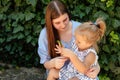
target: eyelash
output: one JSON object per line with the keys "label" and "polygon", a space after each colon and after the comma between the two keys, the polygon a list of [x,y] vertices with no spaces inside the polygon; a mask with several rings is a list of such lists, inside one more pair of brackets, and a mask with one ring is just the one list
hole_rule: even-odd
{"label": "eyelash", "polygon": [[64,22],[68,19],[66,18],[66,19],[62,21]]}

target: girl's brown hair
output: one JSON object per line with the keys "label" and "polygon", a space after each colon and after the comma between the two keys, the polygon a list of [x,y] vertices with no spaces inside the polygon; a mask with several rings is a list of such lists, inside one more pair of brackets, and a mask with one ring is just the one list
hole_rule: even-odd
{"label": "girl's brown hair", "polygon": [[85,22],[78,27],[75,31],[75,34],[78,34],[86,37],[87,41],[87,42],[92,43],[94,44],[92,45],[96,50],[97,51],[98,51],[98,47],[97,42],[101,40],[100,39],[104,36],[106,28],[106,25],[104,21],[100,18],[98,19],[97,19],[95,23],[89,22]]}
{"label": "girl's brown hair", "polygon": [[45,17],[46,25],[47,34],[48,44],[48,50],[49,54],[51,57],[52,58],[56,57],[57,56],[59,55],[57,54],[56,54],[54,49],[56,44],[58,43],[56,43],[58,39],[59,41],[60,39],[59,35],[57,31],[54,27],[52,23],[52,20],[57,18],[61,16],[59,15],[62,15],[66,13],[68,14],[69,17],[69,15],[67,9],[67,8],[64,3],[63,3],[59,0],[54,0],[50,2],[46,8],[46,13]]}

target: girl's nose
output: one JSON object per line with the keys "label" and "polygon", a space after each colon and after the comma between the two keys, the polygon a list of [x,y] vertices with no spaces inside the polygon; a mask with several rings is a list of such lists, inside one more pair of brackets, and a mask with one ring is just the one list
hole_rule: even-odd
{"label": "girl's nose", "polygon": [[62,28],[66,28],[65,27],[64,21],[63,23],[61,23]]}

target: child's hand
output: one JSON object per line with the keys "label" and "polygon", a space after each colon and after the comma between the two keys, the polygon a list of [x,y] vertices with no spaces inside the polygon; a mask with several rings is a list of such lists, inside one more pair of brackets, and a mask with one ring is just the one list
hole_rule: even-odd
{"label": "child's hand", "polygon": [[99,70],[97,66],[93,66],[95,67],[90,68],[86,73],[87,76],[91,78],[96,78],[99,72]]}
{"label": "child's hand", "polygon": [[56,53],[60,54],[62,56],[69,58],[73,55],[75,54],[69,49],[56,45],[55,52],[56,50]]}
{"label": "child's hand", "polygon": [[53,63],[55,68],[58,69],[62,68],[64,64],[67,59],[66,57],[60,56],[61,57],[57,57],[52,59],[52,63]]}
{"label": "child's hand", "polygon": [[57,54],[61,54],[62,56],[62,48],[64,48],[60,45],[56,45],[56,46],[55,50]]}
{"label": "child's hand", "polygon": [[64,48],[60,41],[57,41],[58,45],[57,44],[55,49],[56,53],[61,55],[62,56],[69,58],[73,55],[75,54],[69,49],[65,48]]}

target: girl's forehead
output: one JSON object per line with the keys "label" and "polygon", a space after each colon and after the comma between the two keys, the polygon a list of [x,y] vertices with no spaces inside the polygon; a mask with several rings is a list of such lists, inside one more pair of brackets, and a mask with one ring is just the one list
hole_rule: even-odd
{"label": "girl's forehead", "polygon": [[68,15],[67,13],[66,13],[61,15],[57,18],[52,20],[52,22],[58,22],[62,21],[69,16]]}
{"label": "girl's forehead", "polygon": [[79,40],[86,40],[87,38],[85,35],[75,34],[75,38]]}

